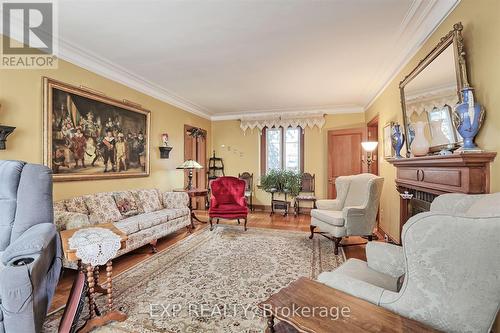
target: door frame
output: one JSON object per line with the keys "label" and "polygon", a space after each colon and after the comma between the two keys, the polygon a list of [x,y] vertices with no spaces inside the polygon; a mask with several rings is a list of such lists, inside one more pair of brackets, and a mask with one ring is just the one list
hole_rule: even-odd
{"label": "door frame", "polygon": [[[361,127],[342,129],[336,129],[328,130],[327,137],[327,154],[328,156],[326,173],[327,173],[326,180],[327,178],[327,187],[326,191],[328,199],[334,199],[330,197],[329,186],[331,181],[330,176],[330,170],[334,156],[330,152],[330,137],[333,135],[338,136],[342,135],[355,134],[361,134],[361,141],[366,140],[367,134],[367,126]],[[367,168],[365,163],[361,162],[361,172],[367,172]],[[363,158],[360,155],[359,159]]]}
{"label": "door frame", "polygon": [[[379,136],[378,132],[379,126],[379,116],[378,114],[372,118],[367,124],[367,140],[372,141],[378,141]],[[380,161],[379,157],[379,153],[380,143],[376,150],[372,153],[372,157],[373,157],[375,163],[372,164],[372,173],[376,175],[379,175],[380,171],[379,170],[380,167],[379,162]],[[373,165],[375,165],[377,169],[373,170],[373,169]],[[374,133],[375,137],[372,136],[371,133]]]}
{"label": "door frame", "polygon": [[[193,172],[193,183],[196,188],[206,188],[207,186],[206,174],[207,162],[207,130],[196,126],[185,124],[184,127],[184,161],[188,159],[193,159],[203,166],[203,168]],[[199,128],[203,131],[205,135],[205,139],[203,139],[202,145],[199,138],[195,140],[187,134],[189,130],[194,128]],[[193,205],[195,209],[199,209],[199,207],[202,207],[203,201],[202,203],[203,198],[193,198]],[[189,171],[185,170],[184,175],[184,186],[188,185],[187,184]],[[192,144],[192,151],[194,156],[188,156],[188,152],[187,145]],[[200,182],[203,183],[202,186],[200,186]]]}

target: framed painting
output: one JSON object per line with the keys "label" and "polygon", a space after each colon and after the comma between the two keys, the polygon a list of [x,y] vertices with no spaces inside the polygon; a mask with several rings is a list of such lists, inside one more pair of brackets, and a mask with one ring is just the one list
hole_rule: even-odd
{"label": "framed painting", "polygon": [[93,90],[73,86],[47,78],[43,78],[44,98],[44,164],[53,170],[54,181],[88,180],[133,177],[144,177],[149,176],[150,170],[150,111],[143,109],[138,105],[110,98]]}
{"label": "framed painting", "polygon": [[393,158],[395,154],[395,151],[392,144],[392,130],[394,123],[395,122],[388,122],[383,128],[383,142],[384,158],[387,159]]}

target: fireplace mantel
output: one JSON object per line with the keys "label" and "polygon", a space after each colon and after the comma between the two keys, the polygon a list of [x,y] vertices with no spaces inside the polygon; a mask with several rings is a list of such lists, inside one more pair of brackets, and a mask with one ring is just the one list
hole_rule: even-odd
{"label": "fireplace mantel", "polygon": [[397,189],[400,194],[400,231],[410,217],[420,212],[428,210],[432,201],[436,196],[447,193],[458,193],[475,194],[490,193],[490,163],[496,158],[496,152],[484,152],[480,153],[461,153],[441,156],[439,155],[387,160],[397,168],[396,185]]}

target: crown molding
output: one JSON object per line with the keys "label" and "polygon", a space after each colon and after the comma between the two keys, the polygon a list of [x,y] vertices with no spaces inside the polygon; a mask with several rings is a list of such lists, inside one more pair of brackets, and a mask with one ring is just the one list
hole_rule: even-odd
{"label": "crown molding", "polygon": [[312,115],[317,115],[318,113],[327,114],[339,114],[362,113],[364,112],[364,108],[360,106],[350,105],[344,106],[331,106],[307,108],[283,108],[261,109],[250,111],[241,111],[237,113],[233,113],[217,115],[211,115],[211,121],[238,120],[246,116],[257,117],[262,117],[277,116],[286,114],[291,113],[305,115],[311,114]]}
{"label": "crown molding", "polygon": [[59,39],[59,52],[58,57],[71,63],[136,90],[196,115],[210,120],[211,116],[210,112],[206,109],[186,99],[181,97],[158,85],[142,77],[137,75],[118,65],[100,56],[76,46],[64,40]]}
{"label": "crown molding", "polygon": [[58,43],[58,57],[71,63],[136,90],[186,111],[206,119],[214,121],[239,119],[244,115],[268,115],[274,113],[299,112],[304,114],[322,112],[326,114],[358,113],[364,112],[370,107],[410,61],[432,34],[460,2],[462,0],[414,0],[400,26],[400,39],[406,38],[409,33],[411,37],[410,45],[401,56],[391,62],[400,64],[384,81],[384,85],[376,91],[365,106],[336,106],[296,108],[274,108],[255,110],[242,110],[237,113],[221,114],[215,114],[206,108],[190,101],[122,67],[107,59],[59,38]]}
{"label": "crown molding", "polygon": [[[385,82],[369,100],[364,107],[365,111],[369,109],[382,93],[386,90],[389,85],[415,56],[425,43],[432,35],[455,8],[457,7],[461,0],[414,0],[405,17],[401,24],[400,39],[409,34],[413,34],[410,45],[405,51],[400,59],[394,59],[395,62],[400,64],[395,68],[384,82]],[[420,28],[420,32],[415,32],[416,28]]]}

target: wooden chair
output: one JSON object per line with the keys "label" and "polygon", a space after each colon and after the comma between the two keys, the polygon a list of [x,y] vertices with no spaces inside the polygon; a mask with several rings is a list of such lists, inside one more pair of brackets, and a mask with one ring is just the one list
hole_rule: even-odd
{"label": "wooden chair", "polygon": [[253,173],[246,172],[242,172],[244,173],[238,174],[238,178],[244,180],[246,184],[245,191],[245,196],[248,200],[250,206],[250,210],[254,212],[253,201]]}
{"label": "wooden chair", "polygon": [[312,202],[314,208],[316,208],[315,186],[315,174],[311,175],[310,173],[303,173],[301,180],[301,193],[295,197],[294,204],[294,213],[297,217],[300,212],[300,201]]}

